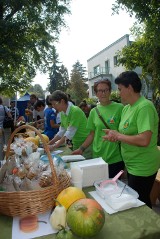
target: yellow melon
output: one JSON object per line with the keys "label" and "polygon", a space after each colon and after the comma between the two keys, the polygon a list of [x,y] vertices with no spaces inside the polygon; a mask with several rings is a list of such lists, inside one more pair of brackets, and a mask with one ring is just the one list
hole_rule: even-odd
{"label": "yellow melon", "polygon": [[24,139],[26,142],[32,142],[36,145],[39,146],[39,139],[35,137],[28,137]]}
{"label": "yellow melon", "polygon": [[[67,209],[69,208],[71,204],[80,199],[82,199],[86,198],[86,196],[82,190],[76,187],[69,187],[61,191],[57,198],[57,201]],[[58,205],[57,202],[56,205]]]}
{"label": "yellow melon", "polygon": [[[49,141],[49,139],[47,135],[43,134],[41,134],[47,144]],[[37,138],[40,142],[41,140],[39,136],[38,134],[35,138]]]}

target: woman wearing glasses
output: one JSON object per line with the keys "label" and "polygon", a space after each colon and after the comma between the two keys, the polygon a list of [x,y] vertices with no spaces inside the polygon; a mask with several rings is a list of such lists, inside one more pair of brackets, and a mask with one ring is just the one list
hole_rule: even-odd
{"label": "woman wearing glasses", "polygon": [[[79,148],[72,153],[75,154],[82,154],[89,145],[93,144],[93,158],[101,157],[108,163],[109,167],[109,177],[112,178],[121,170],[124,169],[124,163],[123,163],[120,151],[120,147],[118,142],[113,142],[115,143],[104,141],[102,138],[106,133],[102,130],[106,128],[106,127],[110,129],[116,130],[118,129],[121,116],[122,108],[123,110],[123,105],[119,103],[110,101],[111,87],[111,83],[108,79],[104,79],[99,81],[94,84],[94,90],[97,97],[98,97],[99,103],[97,106],[91,110],[88,118],[87,129],[89,129],[90,133],[86,139]],[[105,122],[105,124],[100,118],[101,116]],[[96,107],[98,109],[97,113]]]}
{"label": "woman wearing glasses", "polygon": [[[57,112],[60,112],[61,124],[58,132],[54,137],[49,143],[49,146],[50,150],[54,150],[60,146],[61,145],[65,143],[69,144],[72,140],[73,147],[71,144],[70,146],[74,148],[72,149],[74,150],[78,148],[82,143],[85,139],[89,133],[89,130],[86,129],[87,121],[87,119],[84,113],[79,107],[74,105],[70,102],[69,101],[67,95],[63,92],[59,90],[56,90],[51,94],[50,99],[51,102],[53,107],[55,108]],[[86,150],[83,155],[86,158],[90,158],[92,157],[92,153],[91,149]]]}

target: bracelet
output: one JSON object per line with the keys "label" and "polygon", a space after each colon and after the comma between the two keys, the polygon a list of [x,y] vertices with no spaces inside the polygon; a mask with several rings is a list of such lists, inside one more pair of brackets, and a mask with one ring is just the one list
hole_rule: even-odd
{"label": "bracelet", "polygon": [[81,148],[79,149],[83,151],[81,152],[84,152],[86,148],[85,147],[81,145],[79,148]]}

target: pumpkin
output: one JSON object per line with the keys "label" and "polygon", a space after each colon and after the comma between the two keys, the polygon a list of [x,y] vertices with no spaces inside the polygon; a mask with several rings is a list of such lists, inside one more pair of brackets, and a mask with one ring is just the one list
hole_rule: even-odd
{"label": "pumpkin", "polygon": [[35,137],[28,137],[23,140],[27,142],[32,142],[36,145],[39,146],[39,140]]}
{"label": "pumpkin", "polygon": [[[83,191],[80,189],[76,187],[69,187],[61,191],[56,200],[67,209],[69,208],[71,204],[80,199],[85,198],[86,198],[86,197]],[[56,204],[57,206],[57,203]]]}
{"label": "pumpkin", "polygon": [[[41,134],[41,135],[47,144],[49,141],[49,137],[47,135],[43,134]],[[40,142],[41,140],[39,136],[38,134],[35,138],[37,138]]]}
{"label": "pumpkin", "polygon": [[67,224],[75,235],[76,235],[83,238],[88,237],[92,237],[96,235],[102,228],[104,224],[105,220],[105,215],[103,209],[99,203],[96,200],[92,199],[80,199],[72,204],[69,208],[67,212]]}

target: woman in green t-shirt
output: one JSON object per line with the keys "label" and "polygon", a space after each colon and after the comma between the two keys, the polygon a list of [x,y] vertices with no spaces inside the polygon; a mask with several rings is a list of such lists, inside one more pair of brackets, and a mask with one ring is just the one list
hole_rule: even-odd
{"label": "woman in green t-shirt", "polygon": [[148,100],[143,96],[139,95],[142,87],[141,81],[137,74],[133,71],[122,72],[115,80],[116,85],[117,84],[119,89],[122,102],[126,105],[122,112],[121,121],[119,127],[119,132],[111,130],[106,130],[106,134],[103,138],[110,142],[121,141],[121,151],[123,159],[125,163],[128,174],[128,185],[139,193],[139,199],[146,203],[151,208],[150,194],[156,175],[158,169],[160,165],[160,152],[157,147],[158,123],[158,115],[154,106],[152,102]]}
{"label": "woman in green t-shirt", "polygon": [[[80,147],[80,146],[85,139],[89,133],[89,130],[86,129],[87,121],[87,119],[83,111],[77,106],[73,105],[73,103],[69,102],[68,99],[67,95],[63,92],[59,90],[56,90],[51,94],[50,99],[51,102],[53,107],[58,111],[56,112],[60,112],[61,124],[58,132],[54,137],[48,144],[50,151],[54,150],[59,147],[63,144],[65,143],[69,144],[71,141],[73,145],[69,145],[74,149],[72,150],[75,150]],[[86,158],[90,158],[92,157],[92,153],[91,148],[86,152],[82,155]]]}
{"label": "woman in green t-shirt", "polygon": [[[104,141],[102,138],[106,133],[102,130],[106,128],[106,124],[110,129],[117,130],[120,122],[121,114],[123,107],[124,106],[120,103],[110,101],[111,87],[111,82],[107,79],[103,79],[95,82],[94,86],[94,90],[99,101],[99,103],[96,107],[91,110],[88,119],[87,128],[90,132],[86,139],[82,144],[79,149],[73,152],[73,154],[82,154],[84,150],[90,146],[93,142],[93,158],[102,157],[104,161],[108,162],[109,170],[109,178],[113,178],[119,171],[124,169],[124,165],[120,151],[119,143],[114,141],[114,144],[110,142]],[[103,118],[105,122],[105,125],[99,117],[96,108],[97,108],[100,114]]]}

